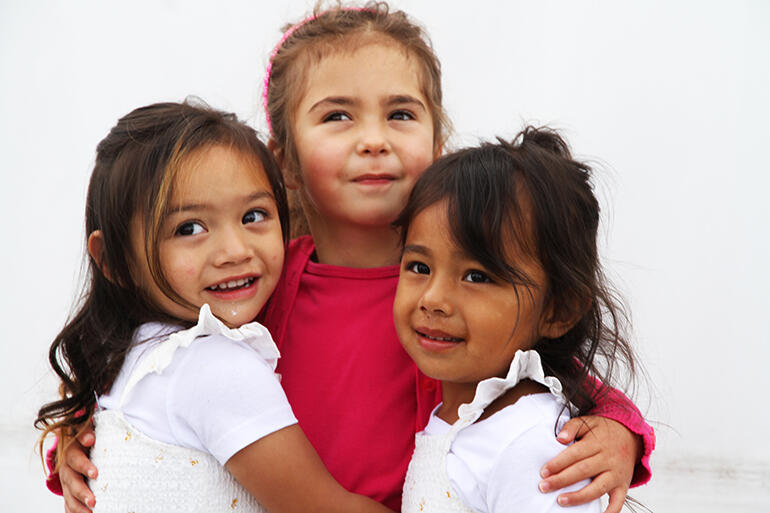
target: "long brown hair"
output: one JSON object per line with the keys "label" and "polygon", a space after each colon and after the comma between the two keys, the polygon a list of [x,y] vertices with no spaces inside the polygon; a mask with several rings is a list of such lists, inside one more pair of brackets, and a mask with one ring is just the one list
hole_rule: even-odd
{"label": "long brown hair", "polygon": [[604,277],[598,256],[597,237],[600,209],[591,184],[592,168],[573,158],[565,141],[551,129],[527,127],[511,143],[500,139],[496,144],[488,143],[441,157],[421,175],[412,191],[406,206],[394,225],[401,229],[404,240],[411,220],[424,209],[442,200],[447,200],[449,225],[455,242],[492,274],[513,284],[517,294],[522,290],[527,291],[534,283],[507,253],[505,241],[512,240],[541,264],[547,278],[546,305],[555,318],[578,320],[566,333],[555,339],[540,339],[533,348],[540,354],[546,374],[556,376],[561,382],[568,400],[574,404],[582,415],[593,409],[598,399],[608,392],[608,387],[596,385],[589,375],[595,376],[606,385],[611,385],[616,365],[626,365],[631,378],[635,370],[634,353],[624,334],[628,320],[622,302]]}
{"label": "long brown hair", "polygon": [[170,317],[157,307],[137,284],[131,272],[133,259],[140,257],[130,252],[130,222],[138,215],[145,227],[145,257],[156,284],[170,299],[186,304],[172,289],[162,271],[158,252],[160,227],[165,216],[175,177],[191,153],[211,145],[226,145],[258,163],[264,169],[274,194],[285,243],[289,233],[288,206],[280,170],[266,146],[259,140],[255,131],[238,120],[235,115],[214,110],[198,102],[186,103],[159,103],[139,108],[122,117],[97,147],[95,164],[88,187],[85,215],[86,237],[99,229],[103,238],[103,254],[99,262],[87,254],[88,277],[75,313],[54,340],[49,351],[49,363],[61,380],[60,399],[41,406],[34,424],[41,431],[40,447],[48,433],[57,429],[66,439],[91,416],[97,394],[107,392],[121,368],[136,328],[143,323],[153,321],[170,322],[184,326],[184,322]]}
{"label": "long brown hair", "polygon": [[[442,148],[450,131],[450,124],[443,107],[440,63],[423,28],[410,19],[403,11],[390,9],[386,2],[370,2],[359,8],[344,7],[340,3],[326,11],[318,4],[312,15],[304,21],[283,27],[287,35],[272,56],[269,75],[265,81],[266,110],[274,141],[282,157],[284,170],[299,178],[298,158],[292,128],[296,109],[302,97],[309,67],[335,52],[351,52],[364,43],[377,42],[396,45],[418,64],[420,86],[433,120],[434,148]],[[306,221],[294,191],[289,191],[294,237],[308,233]]]}

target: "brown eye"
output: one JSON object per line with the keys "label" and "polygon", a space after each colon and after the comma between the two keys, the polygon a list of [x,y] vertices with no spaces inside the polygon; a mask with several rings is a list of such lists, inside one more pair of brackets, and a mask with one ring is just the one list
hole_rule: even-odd
{"label": "brown eye", "polygon": [[390,114],[389,118],[390,120],[407,121],[415,119],[415,116],[411,112],[404,110],[399,110]]}
{"label": "brown eye", "polygon": [[417,274],[426,274],[424,275],[430,274],[430,270],[429,266],[421,262],[417,261],[418,262],[411,262],[406,265],[406,269]]}
{"label": "brown eye", "polygon": [[351,117],[347,114],[343,112],[336,111],[326,115],[323,119],[324,122],[335,121],[350,121]]}
{"label": "brown eye", "polygon": [[252,209],[245,214],[242,219],[243,224],[255,223],[260,222],[268,218],[268,213],[261,209]]}
{"label": "brown eye", "polygon": [[464,281],[475,283],[491,283],[492,281],[490,277],[485,273],[481,271],[477,270],[472,270],[467,272],[463,278]]}
{"label": "brown eye", "polygon": [[204,232],[206,230],[200,223],[191,221],[180,224],[176,229],[175,234],[181,236],[190,236],[199,234]]}

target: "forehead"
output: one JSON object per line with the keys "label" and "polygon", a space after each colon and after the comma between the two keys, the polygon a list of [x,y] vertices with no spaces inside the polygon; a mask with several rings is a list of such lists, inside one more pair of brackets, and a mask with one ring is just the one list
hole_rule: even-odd
{"label": "forehead", "polygon": [[232,146],[221,144],[214,144],[195,149],[183,158],[174,176],[171,197],[175,200],[183,196],[196,196],[201,197],[214,195],[229,191],[245,191],[257,189],[263,189],[273,192],[262,164],[257,157]]}
{"label": "forehead", "polygon": [[[457,257],[476,259],[489,252],[496,253],[492,248],[500,247],[500,255],[505,261],[522,260],[534,260],[538,259],[535,222],[530,199],[520,186],[515,198],[505,203],[507,208],[497,209],[499,216],[491,216],[487,211],[475,209],[469,205],[450,197],[444,197],[417,211],[408,223],[404,244],[420,243],[420,240],[451,250]],[[474,246],[465,245],[474,240]],[[481,246],[486,246],[487,252]]]}
{"label": "forehead", "polygon": [[304,88],[300,104],[317,97],[347,95],[375,95],[379,93],[397,94],[402,93],[418,96],[424,101],[420,70],[415,59],[402,47],[396,43],[386,43],[382,41],[372,41],[362,46],[350,48],[346,47],[327,54],[312,62],[305,73]]}
{"label": "forehead", "polygon": [[407,228],[405,240],[405,245],[416,244],[431,246],[453,247],[459,250],[459,246],[452,235],[448,215],[448,202],[445,200],[441,200],[424,208],[416,213],[411,219]]}

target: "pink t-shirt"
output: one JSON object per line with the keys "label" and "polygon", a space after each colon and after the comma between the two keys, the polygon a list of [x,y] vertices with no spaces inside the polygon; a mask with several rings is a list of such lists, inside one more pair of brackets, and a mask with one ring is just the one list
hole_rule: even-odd
{"label": "pink t-shirt", "polygon": [[[345,488],[371,497],[396,510],[400,510],[401,487],[414,446],[414,434],[425,420],[418,413],[418,396],[428,393],[427,403],[435,404],[438,398],[436,383],[432,380],[421,379],[414,364],[398,341],[392,319],[392,308],[399,272],[399,266],[363,269],[332,266],[308,261],[314,247],[309,237],[292,241],[283,277],[265,313],[263,321],[273,335],[281,352],[278,370],[282,377],[281,383],[301,427],[331,473]],[[427,389],[422,394],[416,392],[419,385]],[[419,408],[430,412],[430,405]]]}

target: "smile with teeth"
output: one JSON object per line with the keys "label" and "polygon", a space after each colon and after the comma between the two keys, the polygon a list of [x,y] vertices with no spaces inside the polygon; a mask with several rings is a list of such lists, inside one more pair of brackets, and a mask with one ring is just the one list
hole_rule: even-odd
{"label": "smile with teeth", "polygon": [[464,340],[463,338],[453,337],[448,337],[450,336],[444,337],[432,336],[420,331],[416,330],[416,333],[420,336],[430,340],[442,342],[463,342]]}
{"label": "smile with teeth", "polygon": [[207,286],[207,290],[214,291],[227,291],[240,289],[249,287],[256,279],[255,277],[250,277],[246,278],[224,282],[208,287]]}

